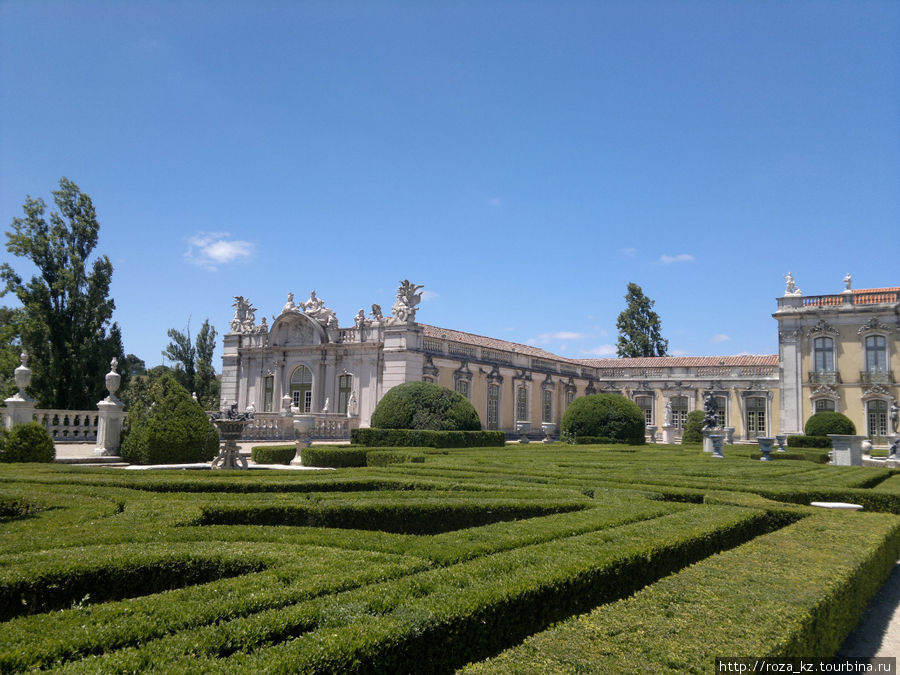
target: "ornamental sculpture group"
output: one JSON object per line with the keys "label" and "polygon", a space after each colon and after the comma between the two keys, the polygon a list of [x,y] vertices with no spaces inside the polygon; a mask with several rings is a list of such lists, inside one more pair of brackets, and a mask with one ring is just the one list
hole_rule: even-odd
{"label": "ornamental sculpture group", "polygon": [[[391,315],[384,318],[380,304],[371,304],[371,317],[366,317],[364,309],[360,309],[354,319],[355,324],[358,329],[376,326],[408,325],[414,323],[418,306],[422,299],[422,285],[416,285],[407,280],[401,280]],[[295,303],[294,294],[289,292],[281,313],[302,313],[316,321],[325,329],[337,329],[339,325],[336,313],[326,305],[313,289],[308,300]],[[234,296],[234,315],[230,323],[232,333],[251,334],[261,334],[269,331],[265,316],[261,319],[261,323],[256,325],[255,314],[257,310],[245,296]]]}

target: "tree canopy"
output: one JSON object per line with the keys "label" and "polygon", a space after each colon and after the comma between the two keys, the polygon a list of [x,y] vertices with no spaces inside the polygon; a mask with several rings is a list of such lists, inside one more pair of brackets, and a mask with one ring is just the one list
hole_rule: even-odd
{"label": "tree canopy", "polygon": [[633,283],[628,283],[626,296],[627,306],[619,315],[616,324],[619,331],[617,346],[617,356],[622,357],[633,357],[666,356],[669,342],[661,337],[661,323],[658,315],[651,309],[655,303],[644,295],[641,287]]}
{"label": "tree canopy", "polygon": [[[22,346],[29,355],[29,365],[33,373],[30,391],[41,407],[65,409],[93,409],[106,394],[104,377],[114,356],[124,363],[120,328],[110,320],[116,304],[108,295],[113,268],[108,256],[98,256],[88,262],[98,242],[99,225],[91,198],[66,178],[60,178],[58,190],[52,192],[57,209],[45,219],[46,206],[43,200],[27,197],[23,206],[25,217],[13,219],[6,243],[9,252],[34,264],[40,274],[25,282],[7,262],[0,265],[0,279],[6,283],[0,296],[12,291],[22,305],[19,338]],[[127,369],[122,368],[123,380],[127,380]]]}
{"label": "tree canopy", "polygon": [[179,383],[192,393],[196,393],[198,400],[206,410],[218,409],[220,388],[213,365],[213,354],[215,347],[216,330],[206,318],[197,335],[196,340],[192,341],[189,323],[185,333],[171,328],[166,334],[172,340],[162,355],[174,363],[175,376]]}

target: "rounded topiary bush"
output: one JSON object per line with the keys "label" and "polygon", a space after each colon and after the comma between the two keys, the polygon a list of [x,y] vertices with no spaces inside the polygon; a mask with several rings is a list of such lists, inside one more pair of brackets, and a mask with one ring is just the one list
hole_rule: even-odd
{"label": "rounded topiary bush", "polygon": [[618,394],[594,394],[576,398],[568,408],[563,416],[560,429],[563,436],[577,439],[584,436],[601,437],[622,443],[641,444],[645,442],[645,421],[644,414],[634,402]]}
{"label": "rounded topiary bush", "polygon": [[429,382],[408,382],[391,388],[383,397],[372,414],[371,423],[372,428],[393,429],[407,429],[449,431],[481,431],[481,422],[477,412],[468,399],[456,392]]}
{"label": "rounded topiary bush", "polygon": [[120,455],[128,462],[140,464],[194,463],[211,461],[216,455],[218,450],[218,433],[199,404],[193,400],[189,392],[167,373],[151,385],[149,406],[140,405],[129,413],[130,429],[121,446]]}
{"label": "rounded topiary bush", "polygon": [[50,435],[42,425],[36,422],[15,425],[8,433],[0,436],[0,461],[7,462],[53,462],[55,458],[55,449],[53,441]]}
{"label": "rounded topiary bush", "polygon": [[704,411],[700,410],[695,410],[687,413],[684,430],[682,436],[682,443],[703,443],[703,424],[705,417]]}
{"label": "rounded topiary bush", "polygon": [[820,411],[811,416],[805,426],[804,433],[808,436],[826,436],[829,434],[856,435],[856,431],[854,423],[846,416],[838,412],[826,411]]}

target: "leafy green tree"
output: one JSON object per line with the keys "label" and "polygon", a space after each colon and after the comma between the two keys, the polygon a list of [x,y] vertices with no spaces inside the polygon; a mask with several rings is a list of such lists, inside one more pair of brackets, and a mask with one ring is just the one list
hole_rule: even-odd
{"label": "leafy green tree", "polygon": [[128,370],[132,376],[143,375],[147,373],[146,365],[143,359],[141,359],[135,355],[130,353],[126,355],[125,360],[128,366]]}
{"label": "leafy green tree", "polygon": [[189,323],[185,333],[171,328],[166,334],[172,340],[162,355],[174,363],[175,377],[189,392],[196,393],[198,400],[205,409],[218,409],[220,388],[213,365],[213,354],[215,347],[216,330],[206,318],[195,340],[192,341]]}
{"label": "leafy green tree", "polygon": [[0,307],[0,399],[5,399],[15,394],[17,390],[14,379],[14,371],[20,364],[19,355],[22,349],[20,342],[20,324],[22,320],[22,310],[17,308]]}
{"label": "leafy green tree", "polygon": [[627,305],[625,310],[618,315],[617,326],[619,333],[617,344],[617,356],[622,357],[636,357],[667,356],[668,341],[661,337],[661,325],[659,317],[652,309],[655,302],[644,295],[640,286],[629,282],[626,297]]}
{"label": "leafy green tree", "polygon": [[[99,225],[91,198],[68,179],[60,178],[58,190],[52,192],[57,209],[45,219],[46,206],[43,200],[27,197],[23,207],[25,218],[13,218],[6,245],[8,252],[32,262],[40,274],[26,283],[7,262],[0,265],[0,279],[6,283],[0,296],[12,291],[22,305],[21,344],[28,353],[33,376],[30,390],[40,407],[68,409],[92,409],[106,394],[104,377],[114,356],[124,363],[121,333],[117,323],[110,323],[115,305],[108,295],[113,268],[107,256],[98,256],[88,262],[98,242]],[[127,368],[122,367],[123,385],[128,376]]]}

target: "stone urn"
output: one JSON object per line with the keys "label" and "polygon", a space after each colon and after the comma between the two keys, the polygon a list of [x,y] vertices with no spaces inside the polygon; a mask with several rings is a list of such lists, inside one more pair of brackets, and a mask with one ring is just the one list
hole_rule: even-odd
{"label": "stone urn", "polygon": [[708,438],[712,441],[713,449],[712,458],[725,458],[723,451],[723,441],[725,437],[724,434],[709,434]]}
{"label": "stone urn", "polygon": [[872,442],[868,439],[864,439],[861,443],[861,449],[863,454],[871,454],[872,448]]}
{"label": "stone urn", "polygon": [[774,461],[771,456],[773,443],[776,438],[766,437],[757,437],[757,441],[759,445],[760,450],[762,453],[761,461]]}
{"label": "stone urn", "polygon": [[315,416],[311,414],[295,414],[293,421],[294,430],[297,436],[295,457],[291,460],[290,464],[294,466],[302,466],[302,461],[301,455],[303,449],[309,447],[312,441],[312,434],[315,424]]}
{"label": "stone urn", "polygon": [[774,437],[778,445],[777,452],[782,453],[787,452],[785,447],[787,436],[785,435],[777,435]]}
{"label": "stone urn", "polygon": [[530,431],[531,426],[530,421],[516,421],[516,431],[520,436],[519,443],[530,443],[527,435]]}
{"label": "stone urn", "polygon": [[552,436],[556,429],[556,424],[549,422],[544,422],[540,425],[545,436],[542,442],[546,444],[553,442]]}
{"label": "stone urn", "polygon": [[647,425],[646,430],[648,437],[649,443],[656,443],[657,426],[653,425]]}
{"label": "stone urn", "polygon": [[245,427],[252,418],[252,413],[236,413],[236,403],[225,413],[218,412],[210,414],[210,419],[217,429],[221,443],[220,452],[211,464],[210,469],[248,469],[247,460],[240,454],[237,442],[241,437]]}

